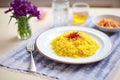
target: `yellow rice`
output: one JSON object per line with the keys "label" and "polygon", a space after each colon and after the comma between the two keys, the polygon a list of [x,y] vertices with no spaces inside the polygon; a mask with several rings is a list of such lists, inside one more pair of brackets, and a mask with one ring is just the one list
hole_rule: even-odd
{"label": "yellow rice", "polygon": [[79,35],[83,37],[75,40],[69,40],[66,36],[70,35],[70,33],[74,32],[72,31],[68,31],[70,32],[66,32],[61,35],[57,37],[53,40],[52,40],[51,44],[52,48],[58,56],[70,57],[75,58],[86,57],[94,55],[99,47],[98,43],[93,39],[92,40],[92,36],[91,38],[87,33],[82,32],[78,32]]}

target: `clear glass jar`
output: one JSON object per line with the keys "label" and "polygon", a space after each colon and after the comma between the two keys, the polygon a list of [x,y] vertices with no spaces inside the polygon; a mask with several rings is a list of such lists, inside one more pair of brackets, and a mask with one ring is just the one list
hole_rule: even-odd
{"label": "clear glass jar", "polygon": [[53,22],[55,27],[58,26],[63,26],[68,25],[68,21],[69,21],[68,17],[69,13],[69,0],[53,0],[52,4],[53,14]]}
{"label": "clear glass jar", "polygon": [[21,16],[23,17],[19,17],[17,20],[18,26],[18,37],[20,40],[24,40],[30,38],[32,34],[28,21],[30,20],[25,16]]}

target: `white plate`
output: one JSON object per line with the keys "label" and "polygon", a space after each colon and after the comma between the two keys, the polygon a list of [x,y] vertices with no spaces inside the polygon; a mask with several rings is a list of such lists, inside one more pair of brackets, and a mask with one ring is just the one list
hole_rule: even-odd
{"label": "white plate", "polygon": [[[66,26],[67,27],[62,27],[51,29],[45,32],[40,35],[39,36],[36,41],[36,44],[37,48],[40,52],[40,53],[49,58],[53,60],[58,61],[63,63],[78,64],[83,64],[95,62],[99,61],[105,58],[110,54],[112,49],[112,45],[111,41],[109,37],[103,33],[97,30],[89,28],[84,27],[80,27]],[[70,30],[77,31],[81,31],[89,34],[100,46],[100,47],[95,54],[95,55],[88,57],[84,58],[80,58],[76,59],[68,57],[63,57],[56,55],[56,54],[51,47],[51,44],[50,43],[53,39],[67,31],[72,31]]]}

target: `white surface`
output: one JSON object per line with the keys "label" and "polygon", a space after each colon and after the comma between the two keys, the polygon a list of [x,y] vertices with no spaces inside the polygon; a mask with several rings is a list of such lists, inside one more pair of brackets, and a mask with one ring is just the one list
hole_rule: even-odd
{"label": "white surface", "polygon": [[[68,27],[64,26],[66,27],[55,28],[47,31],[41,34],[38,38],[36,42],[37,47],[40,52],[44,55],[51,59],[56,60],[54,61],[59,61],[64,63],[79,64],[84,64],[98,61],[103,59],[109,55],[112,49],[112,44],[109,37],[103,33],[97,30],[91,28],[81,27],[80,28],[78,27],[72,26],[74,27],[70,26],[71,27],[66,26]],[[52,48],[51,49],[51,44],[50,44],[53,39],[67,31],[77,31],[84,32],[91,36],[99,45],[100,46],[96,53],[95,54],[95,55],[88,57],[84,58],[80,58],[76,59],[68,57],[63,57],[56,55],[56,54]]]}
{"label": "white surface", "polygon": [[97,15],[99,16],[95,16],[92,20],[94,24],[95,24],[97,28],[105,32],[115,32],[120,31],[120,27],[118,28],[119,27],[115,28],[109,28],[109,26],[107,27],[100,26],[97,24],[100,20],[104,18],[111,19],[115,20],[120,23],[120,16],[110,15]]}
{"label": "white surface", "polygon": [[[15,24],[15,20],[14,18],[8,26],[8,24],[11,14],[4,14],[4,11],[8,9],[9,8],[0,8],[0,57],[4,55],[10,51],[15,48],[16,45],[23,42],[24,41],[20,41],[16,38],[17,34],[16,29],[17,31]],[[32,78],[27,76],[28,75],[24,75],[23,73],[12,72],[9,70],[3,70],[1,67],[0,70],[0,80],[29,80],[29,79],[26,78],[30,78],[30,80],[34,80],[32,79],[36,80],[40,80],[39,79],[35,79],[37,78],[35,76],[32,76]],[[44,7],[44,8],[47,12],[47,13],[46,17],[42,20],[36,20],[36,18],[34,19],[33,17],[30,24],[33,32],[34,33],[41,29],[42,28],[44,28],[44,25],[49,25],[46,23],[51,23],[52,21],[52,12],[51,8],[47,7]],[[100,15],[108,14],[120,16],[120,8],[90,8],[90,14],[91,16]],[[118,68],[112,77],[111,80],[119,80],[120,78],[120,68]],[[20,74],[20,76],[18,75],[16,74]],[[42,80],[44,80],[43,78]],[[48,78],[47,80],[49,80]],[[12,76],[14,77],[11,77]]]}
{"label": "white surface", "polygon": [[0,80],[57,80],[54,78],[50,78],[46,76],[42,75],[34,75],[34,73],[28,73],[30,74],[27,73],[14,70],[6,68],[0,67]]}

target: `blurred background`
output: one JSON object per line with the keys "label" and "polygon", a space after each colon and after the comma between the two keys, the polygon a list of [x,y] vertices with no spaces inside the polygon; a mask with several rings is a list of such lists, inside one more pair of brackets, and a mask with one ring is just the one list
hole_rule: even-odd
{"label": "blurred background", "polygon": [[[103,7],[107,8],[105,7],[110,8],[120,8],[120,0],[68,0],[70,1],[70,5],[71,5],[75,2],[79,1],[88,3],[90,6],[91,7]],[[44,7],[42,6],[47,7],[51,7],[51,4],[52,0],[28,0],[30,1],[36,5],[40,7]],[[7,7],[9,2],[13,1],[11,0],[0,0],[0,7]]]}

